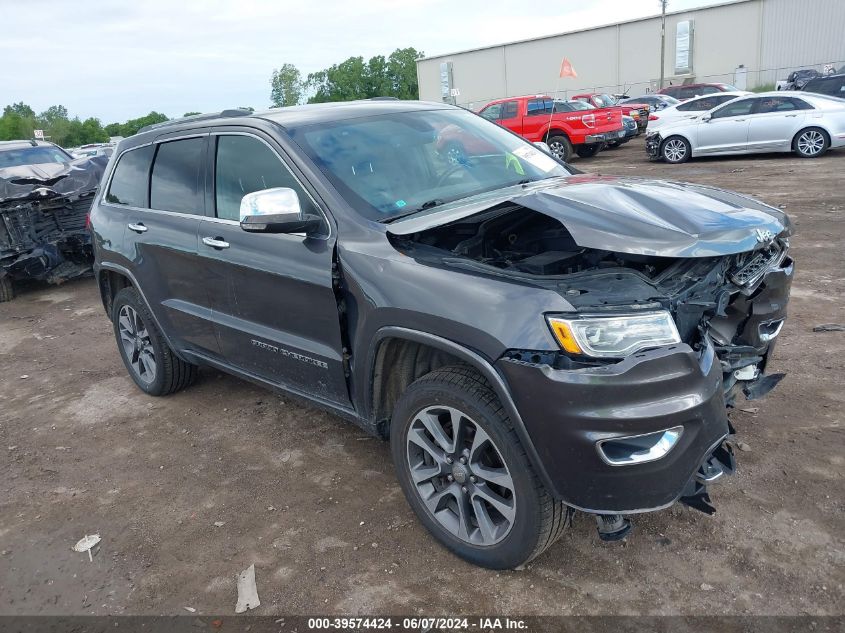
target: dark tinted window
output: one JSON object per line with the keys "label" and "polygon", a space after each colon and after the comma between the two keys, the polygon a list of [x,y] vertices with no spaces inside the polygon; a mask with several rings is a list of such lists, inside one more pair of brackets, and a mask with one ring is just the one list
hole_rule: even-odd
{"label": "dark tinted window", "polygon": [[219,137],[217,144],[217,155],[215,171],[216,207],[216,217],[238,221],[241,201],[244,195],[261,190],[279,187],[287,187],[295,190],[299,197],[301,208],[308,213],[317,213],[310,199],[287,168],[270,148],[258,139],[248,136],[231,135]]}
{"label": "dark tinted window", "polygon": [[501,115],[501,119],[509,119],[513,118],[517,116],[517,109],[518,103],[515,101],[505,102]]}
{"label": "dark tinted window", "polygon": [[502,111],[502,103],[497,103],[486,107],[480,113],[481,116],[489,120],[495,121],[499,119]]}
{"label": "dark tinted window", "polygon": [[744,115],[746,115],[750,113],[755,103],[756,99],[750,98],[752,99],[743,99],[726,105],[713,112],[712,117],[713,119],[720,118]]}
{"label": "dark tinted window", "polygon": [[553,108],[553,100],[549,99],[532,99],[527,102],[527,116],[542,115],[551,115]]}
{"label": "dark tinted window", "polygon": [[764,97],[759,99],[756,112],[761,114],[765,113],[780,112],[787,112],[808,109],[813,109],[810,105],[804,101],[796,98],[788,97]]}
{"label": "dark tinted window", "polygon": [[680,111],[706,111],[714,108],[721,104],[736,98],[736,95],[731,95],[718,94],[696,99],[689,102],[678,105],[676,109]]}
{"label": "dark tinted window", "polygon": [[680,87],[676,86],[671,86],[666,88],[665,88],[661,94],[665,94],[674,97],[680,97]]}
{"label": "dark tinted window", "polygon": [[818,78],[810,80],[804,87],[804,91],[828,95],[836,97],[845,97],[845,75],[829,78]]}
{"label": "dark tinted window", "polygon": [[150,207],[154,209],[202,215],[204,211],[202,177],[202,160],[205,138],[201,137],[161,143],[158,148],[152,172],[150,191]]}
{"label": "dark tinted window", "polygon": [[150,166],[154,150],[154,146],[147,146],[127,151],[121,156],[115,168],[106,198],[106,202],[144,208],[148,207],[147,195],[148,191]]}

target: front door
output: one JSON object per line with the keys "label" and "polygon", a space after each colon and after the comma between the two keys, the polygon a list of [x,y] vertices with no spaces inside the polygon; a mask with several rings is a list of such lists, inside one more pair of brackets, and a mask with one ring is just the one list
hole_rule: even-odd
{"label": "front door", "polygon": [[[282,160],[270,140],[257,135],[238,133],[221,133],[212,138],[214,165],[214,217],[203,219],[199,229],[199,251],[212,283],[208,285],[214,320],[221,349],[228,363],[243,371],[276,384],[340,405],[350,405],[345,375],[338,305],[333,286],[333,255],[335,239],[325,215]],[[289,187],[297,192],[303,209],[324,217],[324,227],[318,235],[250,233],[242,230],[239,224],[240,201],[245,194],[274,187]]]}
{"label": "front door", "polygon": [[694,151],[694,155],[725,152],[736,152],[745,151],[748,137],[749,118],[755,102],[755,98],[749,98],[734,101],[712,111],[710,120],[700,121],[697,126],[697,143]]}

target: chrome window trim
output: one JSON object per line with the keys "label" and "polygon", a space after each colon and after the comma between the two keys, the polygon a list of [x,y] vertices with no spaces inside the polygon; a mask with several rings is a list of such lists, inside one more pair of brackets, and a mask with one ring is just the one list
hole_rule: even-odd
{"label": "chrome window trim", "polygon": [[[281,164],[290,174],[298,185],[311,201],[317,211],[319,212],[328,228],[328,234],[325,236],[317,236],[311,238],[316,239],[329,240],[334,233],[332,224],[326,212],[297,175],[289,166],[285,158],[268,142],[260,136],[250,132],[240,131],[227,131],[215,130],[210,133],[210,136],[244,136],[254,138],[264,144],[274,153]],[[239,221],[231,220],[224,218],[219,218],[215,216],[205,216],[205,220],[211,220],[221,223],[231,223],[240,225]],[[216,215],[216,146],[213,165],[214,171],[214,191],[212,192],[214,205],[214,211]],[[296,236],[303,235],[297,233]]]}

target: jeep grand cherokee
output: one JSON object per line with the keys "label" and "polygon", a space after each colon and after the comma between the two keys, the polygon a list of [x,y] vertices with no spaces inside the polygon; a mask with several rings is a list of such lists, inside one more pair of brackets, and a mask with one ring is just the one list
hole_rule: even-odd
{"label": "jeep grand cherokee", "polygon": [[[781,378],[764,373],[785,317],[793,264],[787,253],[790,224],[783,212],[741,195],[699,185],[577,174],[545,151],[471,112],[438,103],[364,101],[277,109],[255,114],[236,110],[160,124],[121,142],[92,209],[97,278],[120,354],[133,381],[148,395],[163,396],[192,384],[202,364],[305,398],[389,441],[396,472],[408,502],[429,531],[450,550],[477,564],[494,568],[517,567],[544,551],[558,537],[575,509],[596,515],[600,537],[620,538],[630,530],[628,515],[665,508],[679,500],[710,512],[707,485],[734,469],[727,409],[737,397],[760,398]],[[464,139],[460,160],[444,151],[443,134]]]}

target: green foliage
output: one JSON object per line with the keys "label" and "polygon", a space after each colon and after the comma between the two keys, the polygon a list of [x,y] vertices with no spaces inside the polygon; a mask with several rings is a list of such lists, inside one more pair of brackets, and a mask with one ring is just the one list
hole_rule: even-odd
{"label": "green foliage", "polygon": [[301,102],[304,87],[300,71],[293,64],[285,63],[280,68],[274,70],[270,81],[271,87],[271,103],[272,107],[282,107],[296,105]]}
{"label": "green foliage", "polygon": [[196,115],[203,114],[200,112],[195,112],[191,111],[193,112],[188,112],[184,113],[183,117],[195,116]]}
{"label": "green foliage", "polygon": [[159,112],[151,111],[148,115],[134,119],[130,119],[123,123],[113,123],[105,126],[105,130],[108,136],[121,136],[126,137],[134,135],[143,127],[154,124],[164,122],[169,120],[167,116]]}
{"label": "green foliage", "polygon": [[418,86],[415,61],[423,57],[423,53],[409,46],[409,48],[397,49],[387,58],[381,55],[372,57],[367,63],[361,56],[353,57],[331,67],[308,75],[305,84],[313,93],[307,102],[312,103],[363,99],[381,96],[391,96],[401,99],[418,99]]}
{"label": "green foliage", "polygon": [[97,118],[90,118],[82,121],[77,117],[70,119],[66,108],[61,105],[55,105],[38,115],[27,104],[17,103],[5,107],[0,122],[0,140],[33,139],[35,129],[42,129],[47,139],[61,146],[70,147],[91,143],[108,141],[108,135]]}
{"label": "green foliage", "polygon": [[767,83],[769,84],[764,84],[751,89],[751,92],[759,93],[764,92],[775,91],[776,87],[774,83]]}

